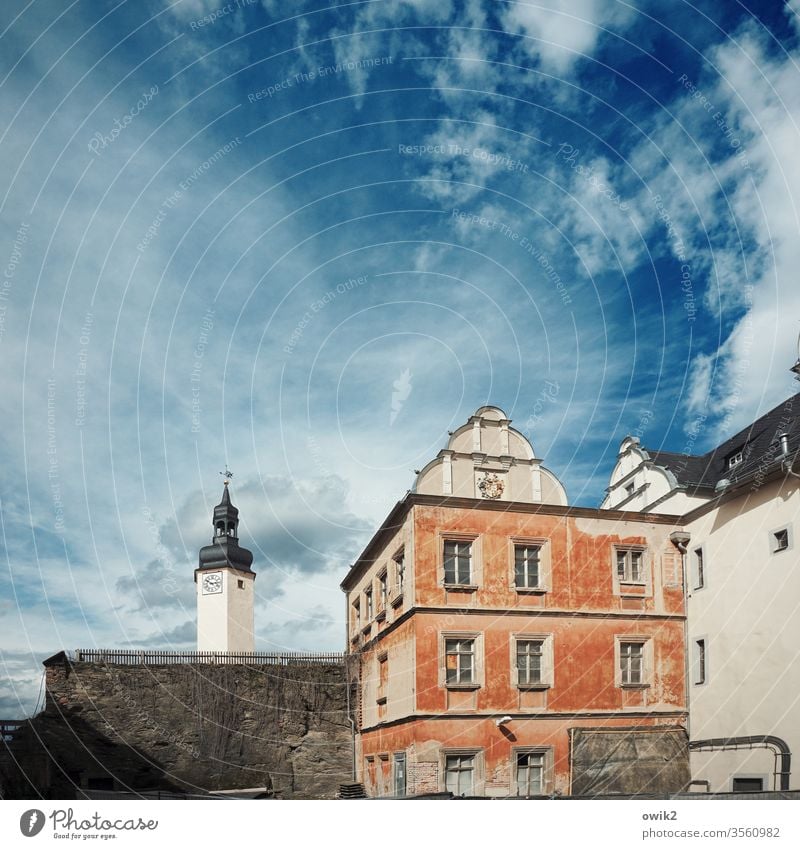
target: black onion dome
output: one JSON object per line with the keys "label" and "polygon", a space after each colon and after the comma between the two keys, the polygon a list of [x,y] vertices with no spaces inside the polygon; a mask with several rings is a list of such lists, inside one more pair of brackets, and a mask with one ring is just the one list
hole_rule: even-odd
{"label": "black onion dome", "polygon": [[211,544],[202,548],[199,554],[199,569],[219,568],[227,566],[234,568],[240,571],[250,572],[254,554],[247,549],[240,546],[238,542],[238,520],[239,511],[231,502],[228,484],[226,480],[221,502],[215,506],[213,514],[214,536]]}

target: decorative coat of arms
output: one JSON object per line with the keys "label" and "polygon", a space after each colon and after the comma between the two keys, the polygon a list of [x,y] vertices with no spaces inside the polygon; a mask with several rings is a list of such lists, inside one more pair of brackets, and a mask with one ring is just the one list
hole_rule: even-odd
{"label": "decorative coat of arms", "polygon": [[504,482],[499,478],[497,474],[487,474],[478,482],[478,487],[481,492],[483,498],[496,499],[501,497],[505,486]]}

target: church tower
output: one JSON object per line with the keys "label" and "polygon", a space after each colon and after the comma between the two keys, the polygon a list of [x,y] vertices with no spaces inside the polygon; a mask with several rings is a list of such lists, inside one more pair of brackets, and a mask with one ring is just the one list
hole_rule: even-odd
{"label": "church tower", "polygon": [[202,548],[199,554],[199,564],[195,572],[197,600],[197,651],[240,652],[253,652],[255,644],[254,635],[254,588],[255,574],[251,568],[253,554],[238,544],[238,510],[230,501],[229,479],[232,475],[227,470],[221,502],[214,508],[213,519],[214,529],[212,543]]}

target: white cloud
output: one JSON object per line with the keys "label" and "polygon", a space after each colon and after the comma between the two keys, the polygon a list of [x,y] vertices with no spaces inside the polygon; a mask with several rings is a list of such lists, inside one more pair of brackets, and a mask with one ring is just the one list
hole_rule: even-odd
{"label": "white cloud", "polygon": [[526,37],[523,43],[524,50],[538,61],[542,68],[559,75],[567,74],[580,59],[593,54],[606,29],[615,30],[623,28],[632,18],[635,13],[631,5],[624,5],[612,0],[538,0],[534,3],[517,2],[506,5],[500,16],[504,26],[510,32],[520,34]]}

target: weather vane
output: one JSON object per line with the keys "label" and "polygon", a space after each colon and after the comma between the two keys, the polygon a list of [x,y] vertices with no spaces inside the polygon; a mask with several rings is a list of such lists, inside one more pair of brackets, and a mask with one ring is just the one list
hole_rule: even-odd
{"label": "weather vane", "polygon": [[233,476],[233,473],[229,469],[226,462],[225,471],[218,472],[225,478],[224,483],[226,486],[229,484],[230,480]]}

